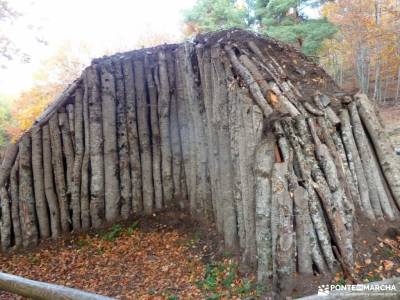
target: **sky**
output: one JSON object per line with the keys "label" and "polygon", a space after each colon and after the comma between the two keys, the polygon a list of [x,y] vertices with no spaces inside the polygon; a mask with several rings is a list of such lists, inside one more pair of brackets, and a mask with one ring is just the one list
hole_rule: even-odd
{"label": "sky", "polygon": [[182,23],[181,12],[194,4],[195,0],[110,0],[106,1],[102,0],[9,0],[10,5],[22,14],[17,21],[9,25],[2,25],[2,31],[11,36],[16,45],[31,57],[30,63],[23,63],[17,59],[9,63],[6,69],[0,69],[0,94],[16,95],[24,89],[28,88],[32,85],[34,72],[46,58],[50,57],[56,50],[67,44],[79,51],[82,45],[90,45],[90,54],[95,57],[122,49],[133,49],[144,36],[149,33],[159,33],[179,37]]}

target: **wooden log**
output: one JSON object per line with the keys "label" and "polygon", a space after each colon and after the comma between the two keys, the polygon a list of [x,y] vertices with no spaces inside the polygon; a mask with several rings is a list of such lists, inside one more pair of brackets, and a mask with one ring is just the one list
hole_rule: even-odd
{"label": "wooden log", "polygon": [[[203,50],[200,45],[196,48],[200,69],[200,79],[202,83],[202,92],[205,109],[206,130],[208,149],[208,167],[210,175],[210,179],[212,199],[213,212],[216,222],[218,232],[223,233],[223,227],[222,206],[221,202],[216,200],[221,198],[221,187],[219,175],[219,167],[218,156],[219,158],[218,134],[215,128],[215,118],[213,100],[214,102],[214,93],[213,89],[214,85],[212,78],[213,70],[211,59],[211,51],[208,47]],[[182,143],[184,142],[182,136]]]}
{"label": "wooden log", "polygon": [[[74,108],[74,104],[67,104],[66,107],[66,111],[68,116],[69,130],[71,133],[71,135],[74,148],[75,146],[75,139],[74,141],[75,135],[75,119],[74,121],[75,115]],[[74,96],[74,99],[76,99],[76,92],[80,87],[80,85],[72,96]]]}
{"label": "wooden log", "polygon": [[[296,116],[299,115],[299,112],[295,106],[285,97],[276,89],[277,87],[275,89],[266,82],[268,81],[265,80],[255,64],[245,55],[241,55],[239,58],[240,62],[247,68],[255,80],[259,85],[263,95],[269,102],[274,108],[284,113],[288,113],[292,116]],[[277,101],[273,98],[278,98],[279,96],[279,100]]]}
{"label": "wooden log", "polygon": [[276,143],[273,135],[269,134],[257,147],[254,164],[256,211],[256,237],[258,261],[257,278],[259,283],[265,283],[273,274],[272,238],[271,219],[272,193],[271,182],[272,170],[274,163],[274,152]]}
{"label": "wooden log", "polygon": [[67,194],[70,199],[71,192],[72,188],[73,176],[73,167],[75,156],[74,146],[72,141],[73,139],[70,132],[69,128],[68,117],[64,109],[60,109],[58,114],[59,122],[61,133],[63,149],[63,155],[65,158],[66,175],[65,175],[67,191]]}
{"label": "wooden log", "polygon": [[60,212],[61,227],[63,232],[69,232],[70,226],[69,206],[68,202],[66,185],[65,176],[63,156],[62,152],[61,131],[60,133],[58,114],[54,114],[49,121],[50,136],[51,144],[51,152],[52,162],[54,174],[54,181],[58,200],[59,204]]}
{"label": "wooden log", "polygon": [[294,151],[294,155],[299,165],[303,182],[309,196],[309,209],[314,228],[317,235],[320,246],[329,270],[332,270],[335,264],[335,260],[332,249],[330,240],[331,240],[320,203],[314,187],[315,183],[311,177],[311,167],[310,163],[307,159],[306,153],[303,154],[303,151],[300,144],[292,123],[288,120],[284,120],[283,127],[286,135]]}
{"label": "wooden log", "polygon": [[144,213],[148,215],[152,214],[153,210],[154,195],[153,180],[153,168],[150,139],[150,122],[145,83],[145,78],[143,62],[139,60],[134,60],[133,64],[135,83],[135,89],[137,108],[137,119],[138,131],[140,146],[140,154],[141,166],[143,203]]}
{"label": "wooden log", "polygon": [[152,169],[154,188],[154,195],[155,209],[160,210],[163,208],[163,187],[161,171],[161,146],[162,148],[160,133],[158,110],[158,105],[156,85],[155,86],[153,70],[154,72],[154,65],[153,58],[149,55],[145,55],[145,69],[146,83],[148,94],[149,99],[150,115],[151,133],[152,155]]}
{"label": "wooden log", "polygon": [[288,171],[288,161],[280,163],[275,163],[272,172],[272,198],[277,197],[278,211],[272,213],[272,214],[277,213],[278,215],[279,223],[277,229],[277,235],[275,256],[276,264],[276,272],[274,275],[274,282],[275,292],[277,292],[281,295],[288,294],[291,290],[291,284],[295,270],[296,263],[295,254],[295,238],[293,224],[293,201],[289,194],[287,181]]}
{"label": "wooden log", "polygon": [[368,218],[375,221],[375,216],[371,204],[369,196],[368,185],[367,180],[365,176],[363,167],[361,159],[356,144],[353,134],[348,111],[345,109],[340,112],[341,126],[341,132],[348,162],[349,162],[349,168],[352,173],[353,179],[357,184],[359,194],[362,206],[361,205],[362,209]]}
{"label": "wooden log", "polygon": [[110,60],[105,61],[100,67],[102,118],[104,157],[104,178],[105,200],[105,218],[107,222],[114,222],[120,218],[120,202],[121,198],[119,182],[118,169],[117,135],[116,120],[116,93],[114,73],[114,69]]}
{"label": "wooden log", "polygon": [[21,139],[19,146],[19,181],[20,213],[20,218],[23,225],[23,247],[29,247],[36,246],[38,242],[38,230],[36,226],[37,220],[35,210],[32,172],[31,165],[31,137],[26,133]]}
{"label": "wooden log", "polygon": [[46,199],[44,182],[43,165],[43,153],[42,134],[41,129],[36,127],[32,129],[32,166],[33,176],[34,190],[36,210],[39,228],[40,238],[48,238],[51,233],[50,229],[48,211],[48,207]]}
{"label": "wooden log", "polygon": [[52,157],[51,144],[49,125],[44,125],[42,128],[43,159],[44,184],[46,199],[48,204],[49,210],[50,224],[52,237],[55,238],[59,236],[61,232],[61,227],[60,207],[54,185]]}
{"label": "wooden log", "polygon": [[99,228],[103,223],[105,216],[105,201],[104,156],[103,154],[104,148],[102,113],[102,108],[100,90],[100,80],[97,68],[97,65],[93,65],[87,69],[88,101],[89,124],[90,148],[90,168],[91,172],[90,183],[90,214],[92,227]]}
{"label": "wooden log", "polygon": [[7,251],[11,246],[12,226],[11,215],[10,198],[6,187],[4,185],[0,187],[1,212],[1,225],[0,229],[1,243],[1,247],[3,251]]}
{"label": "wooden log", "polygon": [[373,167],[371,164],[372,160],[372,154],[369,150],[368,145],[368,141],[363,128],[360,117],[357,110],[356,104],[354,102],[349,104],[349,110],[351,119],[351,123],[355,140],[357,147],[360,156],[364,171],[365,176],[367,181],[367,185],[369,192],[369,196],[374,213],[375,217],[382,218],[383,215],[379,200],[379,196],[377,190],[374,176]]}
{"label": "wooden log", "polygon": [[131,173],[132,203],[132,209],[134,213],[139,213],[143,211],[142,184],[142,172],[140,151],[139,147],[138,120],[137,102],[136,100],[134,76],[132,66],[132,62],[130,58],[126,58],[122,62],[125,92],[127,128],[130,168]]}
{"label": "wooden log", "polygon": [[256,102],[260,107],[263,113],[266,118],[274,111],[271,107],[267,102],[264,97],[257,82],[256,82],[251,74],[248,69],[241,64],[231,46],[227,44],[224,48],[235,70],[243,79],[246,83],[253,97]]}
{"label": "wooden log", "polygon": [[18,152],[18,144],[11,144],[6,150],[5,154],[0,167],[0,186],[3,186],[5,182],[8,178],[10,174],[10,173]]}
{"label": "wooden log", "polygon": [[[82,102],[82,117],[83,121],[84,149],[82,161],[81,172],[80,203],[81,201],[81,224],[83,230],[87,230],[91,227],[90,212],[90,185],[89,176],[90,154],[90,136],[89,113],[89,86],[88,73],[86,69],[83,75],[84,81],[83,79],[84,90]],[[76,122],[79,117],[76,116],[75,118]],[[78,107],[76,107],[76,111],[78,114]],[[78,124],[76,124],[76,129],[78,129]]]}
{"label": "wooden log", "polygon": [[175,205],[178,205],[182,209],[187,208],[187,188],[182,155],[181,146],[181,139],[179,129],[180,127],[178,114],[177,93],[176,89],[177,85],[176,81],[175,58],[172,53],[168,52],[167,55],[167,59],[168,77],[169,81],[171,102],[170,111],[171,142],[172,160],[172,170],[174,193],[173,197]]}
{"label": "wooden log", "polygon": [[191,210],[194,215],[203,216],[202,211],[211,212],[212,210],[211,190],[209,180],[209,174],[207,166],[207,149],[206,130],[203,118],[204,109],[203,104],[200,100],[199,89],[197,82],[197,78],[198,74],[194,71],[191,61],[191,56],[194,52],[193,45],[186,43],[183,46],[177,49],[177,59],[181,61],[179,65],[179,69],[182,74],[184,92],[186,95],[185,111],[187,109],[189,127],[189,131],[192,136],[190,143],[190,169],[189,179],[192,173],[195,176],[191,185],[195,189],[193,194],[190,196]]}
{"label": "wooden log", "polygon": [[[75,143],[75,158],[73,164],[72,176],[71,197],[72,219],[73,229],[78,232],[83,226],[83,216],[81,221],[81,215],[83,215],[81,207],[81,203],[83,206],[83,199],[81,199],[81,188],[82,168],[83,158],[85,150],[85,136],[84,131],[83,108],[83,102],[84,92],[80,86],[75,93],[74,109],[73,114],[74,112],[73,118],[69,117],[74,121],[73,125],[74,131],[73,131]],[[88,216],[88,205],[86,204],[84,208],[86,208],[85,225],[84,229],[87,230],[89,226],[87,218]],[[88,200],[85,198],[85,202]]]}
{"label": "wooden log", "polygon": [[377,117],[373,107],[365,94],[356,94],[355,96],[360,116],[367,130],[373,144],[375,152],[390,189],[398,207],[400,207],[400,167],[397,159],[396,159],[393,147],[390,143],[387,135]]}
{"label": "wooden log", "polygon": [[10,178],[10,185],[11,207],[11,212],[12,226],[14,239],[14,243],[17,248],[22,245],[22,237],[20,220],[19,213],[19,183],[18,181],[19,157],[17,156],[11,171]]}
{"label": "wooden log", "polygon": [[[220,52],[216,49],[212,49],[212,59],[213,73],[212,71],[214,98],[213,97],[214,113],[218,115],[216,126],[218,137],[219,159],[219,175],[221,187],[221,199],[217,199],[222,201],[222,207],[224,222],[224,240],[226,248],[233,251],[238,245],[237,220],[234,198],[233,197],[233,187],[231,145],[229,122],[228,101],[232,101],[226,78],[227,76],[227,72],[221,62]],[[226,68],[230,68],[230,66],[225,64]]]}
{"label": "wooden log", "polygon": [[166,56],[165,52],[162,50],[158,52],[158,75],[160,83],[158,99],[158,111],[160,132],[161,150],[162,159],[161,163],[163,192],[163,196],[165,207],[171,207],[173,204],[173,198],[174,192],[173,188],[172,167],[172,161],[170,129],[170,107],[171,103],[169,78],[168,74]]}
{"label": "wooden log", "polygon": [[132,185],[130,166],[129,147],[128,138],[126,101],[125,94],[124,76],[121,64],[119,60],[113,61],[115,71],[116,105],[116,117],[118,152],[119,163],[118,168],[120,181],[121,197],[121,217],[126,220],[132,212]]}
{"label": "wooden log", "polygon": [[112,298],[107,297],[86,292],[80,290],[52,284],[26,279],[22,277],[17,276],[4,273],[0,273],[0,288],[11,293],[22,296],[32,299],[49,300],[111,300]]}

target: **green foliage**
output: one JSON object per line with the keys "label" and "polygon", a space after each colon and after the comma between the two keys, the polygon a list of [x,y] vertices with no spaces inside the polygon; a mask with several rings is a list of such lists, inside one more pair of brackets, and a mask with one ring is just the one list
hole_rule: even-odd
{"label": "green foliage", "polygon": [[135,231],[139,228],[139,222],[134,222],[134,223],[129,226],[128,225],[127,231],[126,229],[128,235],[132,235],[134,232]]}
{"label": "green foliage", "polygon": [[109,241],[113,241],[122,235],[123,231],[123,227],[119,224],[114,224],[111,228],[110,230],[105,232],[101,235],[104,240]]}
{"label": "green foliage", "polygon": [[192,9],[190,9],[184,12],[184,22],[195,24],[199,31],[202,32],[214,31],[224,29],[235,27],[244,28],[248,28],[247,16],[248,12],[246,7],[240,7],[236,5],[236,1],[230,0],[198,0]]}
{"label": "green foliage", "polygon": [[186,23],[194,24],[194,30],[198,32],[204,32],[235,27],[255,30],[262,34],[268,35],[287,43],[294,44],[299,47],[306,55],[316,55],[321,48],[325,39],[330,38],[337,32],[337,28],[333,25],[325,18],[313,19],[308,18],[304,12],[304,8],[317,7],[327,0],[246,0],[244,5],[239,6],[239,1],[229,0],[198,0],[193,8],[185,12],[184,18]]}
{"label": "green foliage", "polygon": [[177,296],[173,295],[170,296],[169,295],[167,299],[170,300],[179,300],[179,298]]}

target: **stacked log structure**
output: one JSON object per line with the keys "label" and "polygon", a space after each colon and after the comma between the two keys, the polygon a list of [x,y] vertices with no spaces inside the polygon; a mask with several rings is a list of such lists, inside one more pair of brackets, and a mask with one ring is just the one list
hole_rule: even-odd
{"label": "stacked log structure", "polygon": [[342,268],[351,274],[354,261],[354,242],[360,220],[368,220],[371,224],[385,220],[398,220],[400,203],[400,179],[399,166],[372,103],[362,94],[349,95],[341,91],[327,74],[312,61],[293,48],[245,31],[235,29],[197,36],[194,41],[120,53],[94,60],[83,72],[46,110],[16,144],[10,146],[1,165],[0,176],[1,222],[1,246],[4,251],[17,247],[33,247],[41,239],[57,237],[65,233],[97,228],[137,215],[149,215],[165,209],[187,210],[194,218],[215,224],[226,249],[240,252],[244,264],[256,267],[259,281],[273,280],[278,287],[295,273],[307,274],[326,273]]}

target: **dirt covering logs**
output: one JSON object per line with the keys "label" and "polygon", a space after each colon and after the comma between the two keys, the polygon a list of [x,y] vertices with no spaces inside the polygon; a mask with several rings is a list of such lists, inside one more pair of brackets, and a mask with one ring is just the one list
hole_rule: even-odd
{"label": "dirt covering logs", "polygon": [[354,244],[361,219],[372,223],[399,219],[400,192],[399,163],[387,138],[372,103],[362,94],[348,95],[339,89],[330,77],[312,61],[293,48],[269,38],[262,38],[250,32],[234,29],[201,35],[191,42],[167,45],[117,54],[95,60],[54,102],[16,144],[10,146],[1,165],[0,174],[1,221],[1,246],[4,251],[14,248],[35,246],[41,238],[56,238],[63,233],[98,228],[134,215],[149,215],[165,209],[181,209],[189,211],[193,218],[215,223],[227,250],[241,253],[243,264],[256,268],[260,283],[271,280],[278,294],[297,272],[305,275],[328,273],[340,268],[351,276],[354,262]]}

